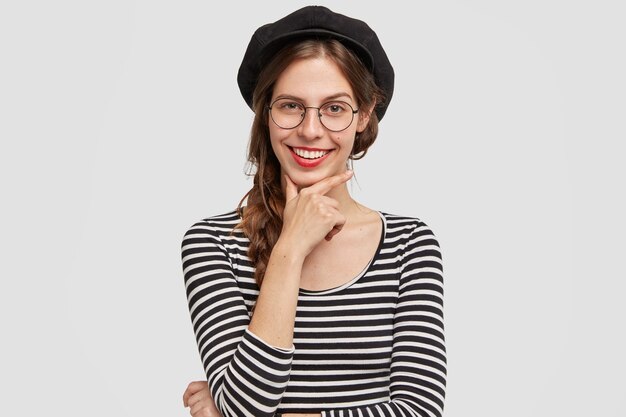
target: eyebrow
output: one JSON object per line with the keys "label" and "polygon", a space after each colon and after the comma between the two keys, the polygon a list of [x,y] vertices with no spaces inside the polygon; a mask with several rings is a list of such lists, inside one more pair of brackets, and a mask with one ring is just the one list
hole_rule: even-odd
{"label": "eyebrow", "polygon": [[[322,99],[322,102],[325,102],[337,99],[337,98],[346,97],[353,101],[352,96],[346,92],[339,92],[334,94],[333,94]],[[301,102],[305,102],[305,99],[304,99],[300,97],[288,94],[282,94],[273,99],[276,100],[282,98],[287,98],[296,100]]]}

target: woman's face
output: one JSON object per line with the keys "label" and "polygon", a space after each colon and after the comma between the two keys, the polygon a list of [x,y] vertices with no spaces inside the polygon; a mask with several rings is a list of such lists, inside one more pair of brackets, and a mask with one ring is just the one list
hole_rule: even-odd
{"label": "woman's face", "polygon": [[[304,119],[300,125],[292,129],[284,129],[276,125],[268,114],[269,133],[273,150],[281,166],[282,174],[287,174],[298,187],[307,187],[325,178],[345,171],[356,133],[364,130],[369,120],[368,114],[360,110],[348,128],[339,132],[330,131],[321,124],[317,110],[308,108]],[[281,74],[275,85],[272,97],[272,102],[280,98],[288,98],[305,106],[319,107],[330,101],[342,101],[351,105],[354,109],[358,109],[358,104],[348,81],[336,64],[328,58],[314,58],[293,61]]]}

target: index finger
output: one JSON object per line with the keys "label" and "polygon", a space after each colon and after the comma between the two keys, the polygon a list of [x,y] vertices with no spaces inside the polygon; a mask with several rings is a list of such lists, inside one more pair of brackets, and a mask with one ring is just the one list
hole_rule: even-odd
{"label": "index finger", "polygon": [[344,172],[324,179],[314,184],[308,188],[309,191],[323,195],[325,194],[335,187],[344,183],[350,179],[353,175],[353,171],[349,170]]}

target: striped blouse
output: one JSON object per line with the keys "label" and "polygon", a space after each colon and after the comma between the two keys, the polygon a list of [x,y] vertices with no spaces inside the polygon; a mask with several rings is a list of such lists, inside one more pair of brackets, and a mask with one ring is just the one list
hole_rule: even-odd
{"label": "striped blouse", "polygon": [[223,417],[248,416],[254,417],[273,416],[282,413],[321,413],[323,417],[358,416],[442,416],[446,383],[446,356],[443,319],[443,280],[440,247],[430,228],[418,219],[380,213],[383,224],[383,232],[375,255],[366,268],[350,282],[335,288],[319,291],[299,290],[292,349],[282,349],[268,344],[248,330],[252,307],[260,291],[253,278],[254,268],[247,256],[249,241],[235,226],[241,218],[234,212],[204,219],[193,224],[184,235],[181,248],[184,280],[189,309],[199,351],[213,398]]}

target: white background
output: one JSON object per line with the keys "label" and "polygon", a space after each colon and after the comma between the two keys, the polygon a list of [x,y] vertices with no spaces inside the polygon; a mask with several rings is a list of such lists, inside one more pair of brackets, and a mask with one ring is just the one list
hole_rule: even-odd
{"label": "white background", "polygon": [[[234,78],[253,29],[295,10],[305,2],[111,1],[6,1],[0,7],[0,75],[1,287],[0,416],[186,416],[181,397],[188,382],[204,377],[187,309],[180,258],[180,241],[187,228],[198,219],[232,210],[252,183],[244,175],[245,150],[252,114],[241,98]],[[624,265],[624,116],[626,112],[625,11],[620,1],[445,1],[401,2],[346,1],[322,2],[337,11],[367,21],[377,32],[396,70],[396,89],[377,142],[363,161],[356,163],[355,198],[375,209],[422,218],[436,233],[444,253],[446,324],[449,365],[446,416],[625,416]]]}

